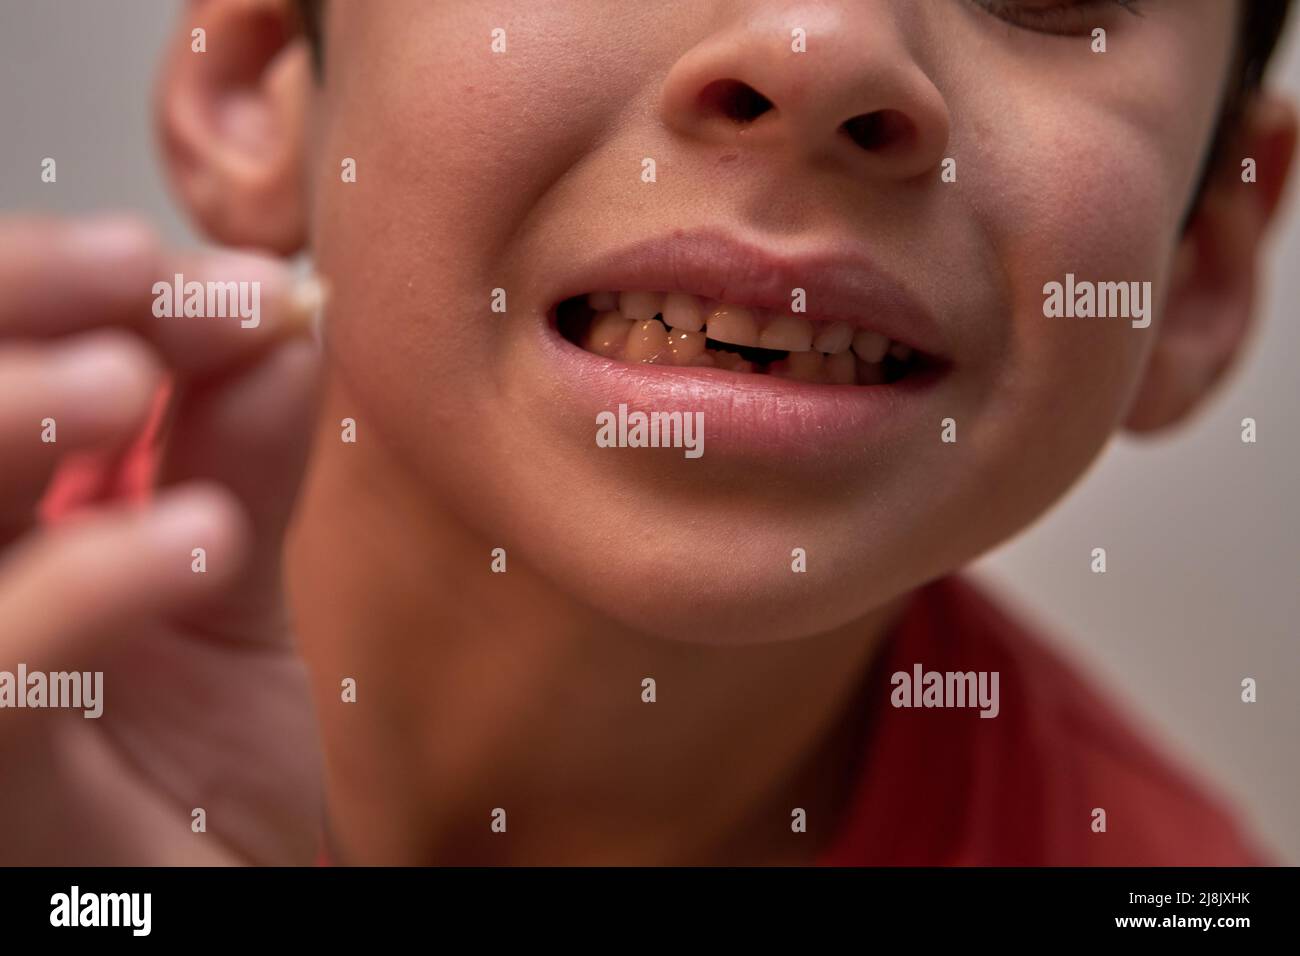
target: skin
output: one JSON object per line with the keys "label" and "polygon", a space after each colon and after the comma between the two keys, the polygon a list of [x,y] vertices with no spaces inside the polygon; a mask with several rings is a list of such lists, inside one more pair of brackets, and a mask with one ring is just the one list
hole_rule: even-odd
{"label": "skin", "polygon": [[[855,721],[864,670],[912,591],[1011,537],[1067,491],[1117,430],[1160,431],[1188,417],[1228,370],[1249,330],[1261,244],[1284,187],[1297,133],[1290,107],[1261,94],[1187,231],[1181,227],[1223,94],[1233,10],[1217,0],[1149,1],[1141,18],[1100,7],[1086,19],[1107,27],[1110,52],[1101,60],[1086,39],[1019,30],[964,2],[614,3],[578,0],[521,12],[515,4],[402,2],[330,6],[323,83],[313,84],[307,52],[281,5],[204,0],[189,7],[159,84],[158,115],[168,166],[184,205],[214,240],[286,254],[307,248],[332,287],[315,453],[286,549],[292,618],[319,712],[333,854],[347,862],[809,862],[843,810],[862,730]],[[921,421],[958,420],[957,445],[919,428],[833,457],[752,461],[726,450],[685,464],[679,456],[599,455],[590,420],[551,398],[565,387],[535,348],[552,276],[595,251],[700,223],[763,236],[861,244],[935,313],[955,366],[925,398]],[[1155,324],[1042,318],[1042,285],[1071,272],[1104,280],[1152,280],[1161,307]],[[283,512],[236,537],[264,572],[221,594],[271,591],[239,628],[239,674],[263,673],[244,645],[250,636],[291,652],[274,609]],[[741,78],[777,106],[745,135],[699,104],[705,84]],[[238,527],[240,511],[289,506],[300,460],[275,467],[277,496],[250,480],[201,514],[224,530]],[[903,115],[913,134],[867,150],[836,134],[844,120],[883,109]],[[315,752],[309,703],[300,702],[285,752]],[[273,811],[320,819],[307,789],[288,787]],[[256,827],[225,842],[231,859],[264,859]],[[788,832],[794,805],[816,822],[804,838]],[[493,807],[508,808],[509,839],[488,832]],[[809,53],[789,55],[790,25],[808,30]],[[637,179],[646,154],[665,172],[652,188]],[[274,833],[275,813],[243,805],[237,810]],[[188,52],[192,24],[208,29],[208,54]],[[507,27],[509,54],[489,53],[490,28]],[[808,549],[810,574],[789,573],[793,546]],[[1257,159],[1259,182],[1241,184],[1238,157]],[[489,573],[491,548],[508,548],[509,573]],[[507,316],[486,309],[495,287],[510,290]],[[358,704],[338,702],[343,677],[357,679]],[[202,469],[230,487],[226,454]],[[661,689],[653,709],[639,700],[646,675]],[[359,423],[356,445],[338,441],[343,417]],[[343,156],[357,159],[358,182],[339,182]],[[958,183],[941,183],[940,162],[957,157]],[[148,745],[132,754],[164,786]],[[304,383],[271,398],[291,405],[311,390]],[[172,808],[201,805],[198,782]],[[22,565],[0,576],[0,603]]]}

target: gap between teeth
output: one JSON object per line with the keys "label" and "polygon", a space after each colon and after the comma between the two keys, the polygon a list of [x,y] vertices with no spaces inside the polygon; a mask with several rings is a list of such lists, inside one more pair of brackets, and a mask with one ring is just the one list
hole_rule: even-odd
{"label": "gap between teeth", "polygon": [[754,371],[754,364],[734,353],[706,349],[706,340],[790,353],[786,358],[770,364],[771,372],[785,377],[836,384],[873,384],[884,380],[883,363],[888,355],[905,362],[912,354],[911,348],[872,330],[856,329],[848,323],[811,320],[792,314],[781,315],[703,299],[684,293],[627,292],[603,292],[587,295],[587,304],[596,314],[588,329],[584,347],[603,356],[641,363],[717,367],[744,372]]}

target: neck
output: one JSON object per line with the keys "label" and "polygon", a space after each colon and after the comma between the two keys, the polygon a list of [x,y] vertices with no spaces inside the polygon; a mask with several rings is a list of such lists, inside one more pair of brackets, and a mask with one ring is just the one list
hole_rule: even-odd
{"label": "neck", "polygon": [[[655,638],[628,629],[577,603],[512,554],[505,574],[490,571],[491,545],[439,507],[435,497],[368,432],[365,446],[340,444],[332,401],[288,549],[290,594],[300,641],[313,674],[326,751],[333,853],[347,863],[794,863],[814,860],[843,811],[862,748],[862,680],[880,640],[899,615],[898,604],[830,633],[753,646],[723,647]],[[356,703],[340,701],[341,680],[356,679]],[[793,809],[806,810],[807,833],[791,832]],[[505,833],[493,832],[496,809],[504,810]],[[646,679],[653,679],[655,700],[648,703]]]}

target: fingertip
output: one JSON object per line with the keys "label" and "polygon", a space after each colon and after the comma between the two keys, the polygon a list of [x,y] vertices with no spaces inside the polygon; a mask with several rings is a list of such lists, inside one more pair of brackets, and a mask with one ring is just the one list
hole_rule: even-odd
{"label": "fingertip", "polygon": [[150,221],[133,213],[112,212],[72,221],[63,226],[59,248],[66,257],[61,260],[69,276],[108,303],[143,301],[145,295],[165,270],[165,258],[161,236]]}
{"label": "fingertip", "polygon": [[97,261],[136,260],[156,261],[161,247],[157,231],[149,221],[136,213],[111,211],[97,214],[69,222],[65,227],[64,237],[67,249],[80,258]]}
{"label": "fingertip", "polygon": [[165,380],[165,370],[154,352],[140,338],[122,330],[106,329],[83,335],[63,345],[55,355],[51,374],[60,394],[66,397],[80,426],[88,432],[110,438],[143,422]]}
{"label": "fingertip", "polygon": [[146,518],[147,536],[158,551],[172,556],[182,574],[204,575],[203,584],[223,583],[234,577],[242,567],[250,550],[253,533],[251,522],[235,495],[223,486],[211,481],[195,481],[160,492]]}

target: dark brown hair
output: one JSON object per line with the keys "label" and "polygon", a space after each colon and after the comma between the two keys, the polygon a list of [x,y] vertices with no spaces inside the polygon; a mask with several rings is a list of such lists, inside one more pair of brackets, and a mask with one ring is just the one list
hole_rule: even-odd
{"label": "dark brown hair", "polygon": [[[1278,46],[1285,27],[1292,0],[1239,0],[1242,4],[1238,38],[1224,104],[1207,166],[1213,167],[1231,140],[1231,135],[1239,123],[1252,94],[1261,86],[1270,61]],[[306,0],[311,4],[324,0]]]}
{"label": "dark brown hair", "polygon": [[323,65],[322,19],[322,9],[324,0],[295,0],[303,32],[310,43],[314,67],[319,75]]}

